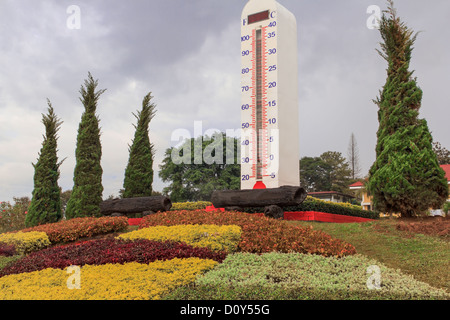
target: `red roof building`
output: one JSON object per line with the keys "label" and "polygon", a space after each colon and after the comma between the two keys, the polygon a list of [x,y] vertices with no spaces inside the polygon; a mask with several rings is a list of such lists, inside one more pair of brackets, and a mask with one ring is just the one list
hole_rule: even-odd
{"label": "red roof building", "polygon": [[364,186],[364,184],[360,181],[358,181],[354,183],[349,186],[350,189],[355,188],[360,188]]}
{"label": "red roof building", "polygon": [[444,164],[446,165],[441,165],[441,168],[445,171],[447,180],[448,180],[448,184],[450,184],[450,164]]}

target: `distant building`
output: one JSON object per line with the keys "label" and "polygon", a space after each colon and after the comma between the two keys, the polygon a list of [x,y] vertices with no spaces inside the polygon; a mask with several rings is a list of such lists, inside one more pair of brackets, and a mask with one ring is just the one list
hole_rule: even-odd
{"label": "distant building", "polygon": [[339,203],[352,202],[350,201],[356,198],[352,195],[346,194],[334,191],[325,191],[321,192],[308,192],[309,196],[323,200],[328,201]]}
{"label": "distant building", "polygon": [[354,190],[360,193],[361,199],[361,207],[365,210],[373,210],[372,198],[369,196],[362,182],[358,181],[351,185],[349,187],[350,190]]}
{"label": "distant building", "polygon": [[[360,192],[361,196],[361,205],[364,211],[365,210],[373,210],[372,198],[369,196],[364,186],[364,182],[357,182],[349,186],[349,189],[355,191]],[[450,164],[445,164],[447,165],[441,165],[441,167],[445,172],[448,183],[449,191],[449,197],[447,201],[449,201],[450,203]]]}

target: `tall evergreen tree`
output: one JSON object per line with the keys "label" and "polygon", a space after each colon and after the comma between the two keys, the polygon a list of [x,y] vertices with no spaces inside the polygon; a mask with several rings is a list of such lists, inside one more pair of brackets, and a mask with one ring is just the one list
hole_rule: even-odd
{"label": "tall evergreen tree", "polygon": [[380,31],[383,41],[379,54],[388,62],[387,79],[379,98],[374,101],[379,107],[378,117],[379,127],[377,134],[376,159],[370,170],[369,175],[368,189],[372,196],[376,209],[386,213],[400,213],[405,217],[419,215],[431,207],[439,208],[447,198],[448,192],[447,183],[443,171],[439,166],[436,156],[432,148],[432,137],[429,131],[426,120],[418,118],[421,104],[422,92],[409,69],[413,45],[417,36],[397,17],[392,0],[388,0],[388,10],[384,11],[380,24]]}
{"label": "tall evergreen tree", "polygon": [[156,105],[151,102],[152,97],[150,92],[143,98],[142,111],[137,111],[137,115],[133,113],[137,120],[137,125],[134,126],[136,130],[132,144],[129,148],[129,160],[125,171],[124,188],[123,197],[125,198],[149,196],[152,194],[153,173],[153,162],[154,154],[153,145],[150,141],[149,136],[149,125],[155,114]]}
{"label": "tall evergreen tree", "polygon": [[34,178],[34,188],[31,203],[25,220],[26,226],[30,227],[42,224],[56,222],[61,218],[61,210],[60,187],[58,186],[59,172],[59,168],[64,160],[58,163],[57,150],[57,133],[62,123],[55,114],[52,105],[48,99],[48,112],[46,115],[42,114],[42,122],[45,127],[45,134],[37,163],[32,165],[35,169]]}
{"label": "tall evergreen tree", "polygon": [[102,154],[100,138],[99,119],[96,114],[97,103],[100,95],[104,93],[105,89],[96,91],[98,84],[98,80],[94,80],[89,72],[88,77],[81,87],[80,92],[81,96],[80,100],[85,108],[78,130],[76,153],[76,164],[74,172],[74,185],[71,196],[67,204],[65,213],[67,218],[71,218],[89,216],[100,216],[100,204],[102,200],[102,194],[103,190],[102,181],[102,175],[103,171],[100,163]]}

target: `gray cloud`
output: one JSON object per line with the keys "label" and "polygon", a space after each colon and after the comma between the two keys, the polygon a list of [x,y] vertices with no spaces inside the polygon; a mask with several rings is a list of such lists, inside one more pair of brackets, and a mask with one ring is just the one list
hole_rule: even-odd
{"label": "gray cloud", "polygon": [[[98,113],[101,120],[102,136],[104,197],[117,193],[122,186],[124,170],[128,159],[128,147],[134,133],[132,113],[139,109],[145,93],[152,91],[158,112],[150,125],[150,136],[157,149],[155,171],[166,149],[176,143],[170,140],[172,132],[179,127],[193,131],[193,121],[203,120],[203,129],[216,128],[221,130],[238,128],[240,121],[240,29],[239,18],[245,1],[196,0],[70,1],[0,0],[0,151],[0,201],[11,201],[13,196],[31,195],[33,187],[33,168],[30,162],[35,162],[42,142],[41,113],[46,111],[46,97],[51,100],[57,114],[64,122],[60,131],[59,158],[68,157],[61,168],[60,184],[64,190],[72,188],[76,134],[83,110],[78,91],[89,70],[99,81],[99,87],[108,89],[99,101]],[[363,168],[366,173],[373,160],[378,125],[376,107],[372,102],[384,84],[386,64],[375,51],[380,40],[378,31],[366,28],[367,6],[374,4],[384,9],[386,2],[378,0],[318,1],[279,0],[297,16],[299,31],[299,70],[300,146],[301,156],[316,156],[327,150],[341,151],[345,156],[350,135],[354,132],[359,145]],[[448,148],[450,144],[448,128],[448,89],[450,67],[446,60],[449,51],[447,17],[450,7],[447,0],[436,0],[431,4],[417,0],[397,0],[396,4],[400,16],[416,31],[423,30],[416,43],[412,64],[424,93],[421,115],[427,119],[434,138]],[[81,30],[71,30],[66,27],[67,6],[77,4],[81,10]],[[156,174],[154,188],[161,190],[163,185]]]}

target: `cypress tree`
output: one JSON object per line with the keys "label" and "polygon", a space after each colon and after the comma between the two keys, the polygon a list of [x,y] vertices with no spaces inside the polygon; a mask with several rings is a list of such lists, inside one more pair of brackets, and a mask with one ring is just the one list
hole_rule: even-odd
{"label": "cypress tree", "polygon": [[59,168],[64,160],[58,163],[57,150],[57,133],[62,123],[55,114],[52,105],[47,98],[48,106],[48,112],[46,115],[42,114],[42,122],[45,127],[45,134],[37,163],[32,165],[35,169],[34,178],[34,186],[31,203],[25,219],[25,223],[27,227],[36,226],[42,224],[56,222],[61,219],[61,210],[60,187],[58,186],[59,172]]}
{"label": "cypress tree", "polygon": [[94,80],[89,72],[88,77],[81,87],[80,92],[81,96],[80,100],[85,108],[78,130],[76,153],[76,164],[74,172],[74,185],[71,196],[67,204],[65,215],[68,219],[77,217],[92,216],[100,216],[100,204],[102,201],[102,194],[103,190],[102,181],[102,175],[103,171],[100,163],[102,154],[101,147],[100,138],[99,119],[96,114],[97,103],[100,95],[104,93],[105,89],[96,91],[98,84],[98,80]]}
{"label": "cypress tree", "polygon": [[392,0],[388,0],[388,10],[384,11],[380,24],[380,31],[383,41],[381,48],[378,52],[388,63],[387,80],[378,98],[374,101],[379,107],[378,115],[379,127],[377,134],[376,159],[369,172],[368,190],[373,197],[375,208],[386,213],[401,213],[402,217],[409,217],[423,214],[428,208],[440,208],[448,196],[448,189],[443,170],[439,166],[437,158],[432,148],[432,137],[425,119],[419,119],[419,112],[423,93],[417,84],[417,79],[412,77],[413,72],[409,70],[411,55],[417,35],[410,29],[397,17]]}
{"label": "cypress tree", "polygon": [[152,97],[150,92],[143,98],[142,111],[137,111],[137,115],[133,113],[137,120],[137,125],[133,125],[136,129],[133,141],[131,146],[129,146],[129,160],[125,172],[125,177],[123,186],[124,190],[123,195],[124,198],[151,196],[152,192],[153,174],[153,161],[154,155],[153,144],[150,143],[149,136],[149,124],[155,114],[155,104],[151,103]]}

